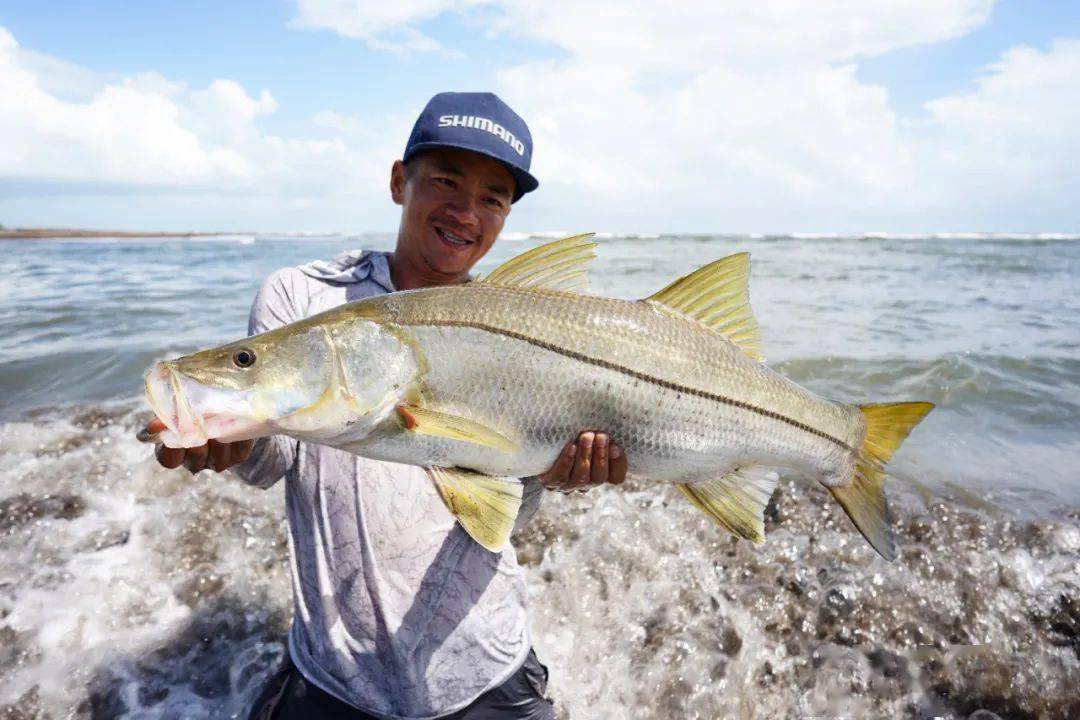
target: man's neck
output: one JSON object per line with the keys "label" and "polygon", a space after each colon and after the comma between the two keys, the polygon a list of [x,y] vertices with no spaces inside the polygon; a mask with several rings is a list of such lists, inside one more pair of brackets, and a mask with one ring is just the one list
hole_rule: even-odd
{"label": "man's neck", "polygon": [[467,273],[457,276],[450,276],[443,273],[438,273],[426,267],[421,263],[414,263],[397,250],[389,256],[390,276],[395,290],[401,291],[441,285],[460,284],[468,281],[469,277]]}

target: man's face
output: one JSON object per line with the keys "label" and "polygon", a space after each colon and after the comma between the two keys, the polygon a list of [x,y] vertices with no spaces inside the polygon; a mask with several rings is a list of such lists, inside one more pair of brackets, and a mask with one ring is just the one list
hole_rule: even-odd
{"label": "man's face", "polygon": [[436,149],[414,158],[407,167],[399,161],[394,164],[391,180],[392,197],[403,209],[397,249],[434,281],[458,279],[486,254],[502,230],[515,190],[515,181],[507,169],[495,160],[476,153],[450,149]]}

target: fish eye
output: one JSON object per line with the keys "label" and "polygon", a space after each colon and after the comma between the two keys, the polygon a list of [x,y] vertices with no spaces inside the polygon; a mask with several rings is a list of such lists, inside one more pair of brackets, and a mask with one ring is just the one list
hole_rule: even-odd
{"label": "fish eye", "polygon": [[235,365],[240,368],[250,368],[256,361],[256,357],[255,352],[247,348],[238,350],[234,353],[232,359]]}

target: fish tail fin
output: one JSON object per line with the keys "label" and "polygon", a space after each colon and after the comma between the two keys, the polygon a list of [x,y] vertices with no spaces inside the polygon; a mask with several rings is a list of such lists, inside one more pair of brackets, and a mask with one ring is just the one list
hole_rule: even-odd
{"label": "fish tail fin", "polygon": [[857,528],[878,553],[891,562],[896,557],[887,503],[883,488],[886,473],[885,465],[911,431],[935,406],[931,402],[905,402],[899,403],[861,405],[859,409],[866,423],[866,431],[859,448],[854,477],[848,485],[829,488]]}

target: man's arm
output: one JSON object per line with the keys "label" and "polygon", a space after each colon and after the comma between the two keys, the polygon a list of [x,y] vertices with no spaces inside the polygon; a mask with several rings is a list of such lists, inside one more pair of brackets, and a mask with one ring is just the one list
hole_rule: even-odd
{"label": "man's arm", "polygon": [[[168,448],[160,444],[156,450],[157,461],[166,468],[175,468],[182,465],[194,474],[209,467],[219,473],[230,467],[244,482],[257,487],[268,488],[286,474],[295,461],[299,442],[284,436],[272,436],[254,441],[250,440],[227,443],[210,440],[207,444],[192,448]],[[248,336],[254,335],[282,326],[300,319],[293,287],[289,280],[289,270],[280,270],[270,275],[257,293],[249,315]],[[149,432],[165,428],[156,418],[146,427]]]}

